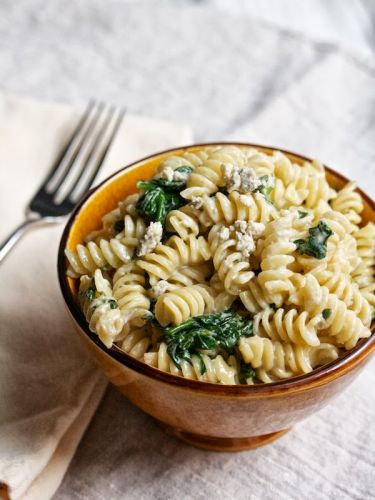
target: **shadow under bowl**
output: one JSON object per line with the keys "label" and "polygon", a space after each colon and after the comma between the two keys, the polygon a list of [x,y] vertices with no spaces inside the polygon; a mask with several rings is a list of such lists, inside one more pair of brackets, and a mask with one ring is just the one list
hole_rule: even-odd
{"label": "shadow under bowl", "polygon": [[[115,345],[108,350],[95,334],[91,332],[77,302],[77,281],[66,276],[65,246],[71,249],[83,241],[88,233],[100,227],[102,216],[117,206],[118,202],[136,190],[136,181],[152,177],[160,161],[170,155],[198,149],[204,145],[194,145],[162,152],[143,159],[121,169],[92,190],[81,200],[67,222],[60,244],[58,256],[58,275],[63,296],[76,330],[86,346],[92,357],[108,378],[130,401],[157,420],[167,432],[192,445],[213,450],[234,451],[257,447],[266,444],[283,435],[296,423],[318,411],[344,390],[357,376],[375,349],[375,335],[360,341],[354,349],[345,353],[337,360],[321,367],[308,374],[269,384],[228,386],[190,380],[163,372],[131,357]],[[276,150],[281,151],[298,164],[311,160],[300,155],[274,148],[244,143],[236,143],[237,146],[253,146],[269,154]],[[375,221],[375,203],[359,189],[364,201],[363,222]],[[337,189],[342,187],[349,180],[326,166],[327,177],[331,186]],[[226,144],[218,143],[203,146]]]}

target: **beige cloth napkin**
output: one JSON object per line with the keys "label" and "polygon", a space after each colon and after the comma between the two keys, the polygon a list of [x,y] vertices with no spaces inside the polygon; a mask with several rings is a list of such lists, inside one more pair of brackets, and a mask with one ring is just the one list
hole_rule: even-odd
{"label": "beige cloth napkin", "polygon": [[[2,290],[0,297],[0,481],[7,485],[12,499],[44,500],[51,497],[59,485],[81,437],[98,405],[107,382],[90,361],[73,330],[58,287],[56,268],[57,248],[63,225],[56,225],[32,230],[21,241],[0,266],[0,281]],[[43,103],[0,94],[0,241],[23,217],[23,211],[28,201],[42,180],[63,142],[69,134],[82,110],[74,110],[62,104]],[[126,114],[123,123],[99,177],[104,177],[125,164],[162,149],[192,142],[189,128],[143,117]]]}

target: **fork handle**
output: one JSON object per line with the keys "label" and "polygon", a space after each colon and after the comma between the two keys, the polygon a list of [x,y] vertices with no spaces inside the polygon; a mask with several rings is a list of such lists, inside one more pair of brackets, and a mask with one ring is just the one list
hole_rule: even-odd
{"label": "fork handle", "polygon": [[0,264],[4,260],[6,256],[31,225],[33,225],[41,221],[39,219],[26,219],[25,221],[18,225],[8,237],[4,241],[0,243]]}

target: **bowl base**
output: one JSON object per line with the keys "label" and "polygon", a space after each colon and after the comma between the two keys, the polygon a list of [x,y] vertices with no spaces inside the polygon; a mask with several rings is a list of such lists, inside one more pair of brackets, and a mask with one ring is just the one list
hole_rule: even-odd
{"label": "bowl base", "polygon": [[176,428],[157,420],[158,424],[166,431],[166,433],[181,440],[186,443],[198,448],[216,451],[224,451],[229,452],[242,451],[259,447],[267,444],[279,438],[291,430],[290,428],[268,434],[256,436],[233,438],[228,438],[202,435],[191,433],[178,428]]}

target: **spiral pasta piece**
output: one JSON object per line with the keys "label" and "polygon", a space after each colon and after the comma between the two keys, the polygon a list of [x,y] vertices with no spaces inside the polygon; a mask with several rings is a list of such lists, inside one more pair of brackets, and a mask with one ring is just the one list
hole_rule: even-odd
{"label": "spiral pasta piece", "polygon": [[267,337],[274,341],[291,342],[295,344],[301,345],[318,346],[320,342],[317,332],[318,327],[321,322],[321,318],[317,316],[310,319],[307,311],[299,312],[295,309],[291,309],[287,311],[282,308],[275,310],[270,308],[257,313],[254,317],[254,332],[261,337]]}
{"label": "spiral pasta piece", "polygon": [[134,325],[139,326],[144,324],[145,319],[150,313],[150,301],[147,295],[145,287],[145,278],[144,271],[134,262],[121,266],[115,273],[113,279],[113,295],[117,302],[119,309],[124,320],[129,326]]}
{"label": "spiral pasta piece", "polygon": [[181,267],[172,274],[168,280],[171,285],[175,285],[177,287],[190,286],[196,284],[205,284],[207,279],[212,273],[212,266],[211,262],[204,262],[204,263],[197,265],[193,267],[188,265]]}
{"label": "spiral pasta piece", "polygon": [[161,295],[157,300],[155,307],[155,316],[158,322],[164,327],[170,324],[178,325],[192,317],[208,313],[213,312],[215,308],[214,296],[209,286],[199,284],[186,287],[179,288]]}
{"label": "spiral pasta piece", "polygon": [[220,186],[224,186],[224,183],[222,173],[222,165],[226,163],[232,163],[241,167],[245,165],[247,160],[246,156],[242,150],[235,146],[222,146],[209,153],[208,157],[204,160],[203,164],[197,167],[189,177],[187,183],[186,188],[181,192],[181,196],[189,201],[194,197],[199,197],[216,193]]}
{"label": "spiral pasta piece", "polygon": [[353,233],[354,239],[355,237],[357,251],[360,261],[352,273],[352,277],[358,285],[361,291],[373,306],[375,306],[374,293],[373,285],[374,287],[375,265],[375,224],[371,222]]}
{"label": "spiral pasta piece", "polygon": [[274,174],[275,167],[273,157],[270,156],[253,148],[244,148],[243,151],[247,158],[247,166],[253,168],[256,173],[259,177],[266,175],[270,176]]}
{"label": "spiral pasta piece", "polygon": [[331,201],[332,209],[345,215],[348,220],[353,224],[359,224],[361,221],[361,216],[359,215],[363,210],[363,201],[359,193],[358,194],[355,190],[357,186],[355,182],[349,182],[338,192],[336,198]]}
{"label": "spiral pasta piece", "polygon": [[[268,308],[270,303],[268,301],[264,292],[258,281],[257,277],[254,277],[248,284],[247,289],[239,294],[242,303],[247,310],[253,314],[255,314],[263,310]],[[267,298],[271,301],[271,296]],[[271,302],[273,304],[273,297]]]}
{"label": "spiral pasta piece", "polygon": [[179,237],[186,241],[190,235],[197,236],[199,233],[199,226],[194,216],[188,214],[183,208],[178,210],[173,210],[168,213],[166,220],[166,227],[167,231],[177,233]]}
{"label": "spiral pasta piece", "polygon": [[146,255],[137,261],[137,264],[149,274],[150,283],[153,287],[158,280],[168,280],[171,275],[180,267],[186,265],[191,265],[200,264],[211,259],[211,253],[207,240],[202,236],[196,238],[192,235],[185,241],[176,236],[172,236],[165,244],[158,245],[154,252]]}
{"label": "spiral pasta piece", "polygon": [[311,208],[315,207],[323,200],[327,202],[334,196],[334,192],[326,181],[324,168],[322,164],[316,160],[311,163],[307,162],[302,166],[292,162],[287,156],[277,151],[273,156],[274,157],[276,182],[275,188],[271,194],[271,198],[277,208],[283,208],[289,206],[300,206],[304,203],[306,207]]}
{"label": "spiral pasta piece", "polygon": [[121,240],[123,244],[129,247],[134,249],[138,246],[139,242],[145,234],[147,226],[144,220],[140,217],[136,216],[136,217],[126,214],[123,219],[124,223],[124,229],[116,235],[116,239]]}
{"label": "spiral pasta piece", "polygon": [[241,338],[239,342],[239,351],[244,361],[256,369],[257,377],[263,382],[267,383],[311,372],[318,364],[328,363],[338,358],[338,349],[334,346],[328,343],[322,343],[314,347],[289,343],[284,343],[257,336]]}
{"label": "spiral pasta piece", "polygon": [[149,349],[152,345],[152,338],[146,326],[141,328],[132,329],[125,334],[125,335],[121,340],[120,346],[122,350],[131,356],[142,361],[145,354]]}
{"label": "spiral pasta piece", "polygon": [[65,248],[65,254],[69,262],[68,276],[75,277],[85,274],[93,274],[96,269],[111,268],[116,269],[125,263],[129,262],[133,256],[138,245],[146,230],[146,225],[142,218],[138,217],[133,217],[127,214],[124,218],[124,228],[116,237],[109,240],[101,239],[98,243],[94,241],[90,241],[85,245],[77,244],[75,252]]}
{"label": "spiral pasta piece", "polygon": [[354,311],[348,309],[345,303],[332,294],[329,294],[326,302],[320,305],[320,309],[324,310],[328,310],[331,312],[329,316],[325,321],[324,329],[324,333],[329,336],[333,343],[348,350],[353,348],[357,343],[359,339],[366,338],[371,335],[371,331],[363,324]]}
{"label": "spiral pasta piece", "polygon": [[188,166],[193,168],[193,169],[203,164],[205,160],[207,160],[209,153],[215,151],[218,147],[212,147],[200,150],[193,151],[195,152],[186,151],[179,155],[174,155],[170,156],[165,159],[158,165],[157,170],[158,174],[162,173],[166,168],[171,168],[174,170],[182,166]]}
{"label": "spiral pasta piece", "polygon": [[118,221],[122,220],[126,214],[136,216],[135,206],[140,196],[138,192],[127,196],[124,200],[119,203],[117,207],[108,213],[103,216],[102,221],[102,225],[103,229],[109,231],[113,231],[114,224]]}
{"label": "spiral pasta piece", "polygon": [[292,227],[292,214],[289,213],[266,225],[265,236],[262,248],[261,259],[261,271],[258,275],[258,282],[268,303],[273,303],[279,307],[286,299],[291,292],[295,289],[291,278],[294,274],[290,267],[294,263],[295,259],[294,253],[296,249],[296,245],[292,242],[294,233]]}
{"label": "spiral pasta piece", "polygon": [[[321,215],[320,220],[326,223],[333,233],[327,240],[327,249],[326,256],[320,260],[310,256],[297,253],[295,256],[298,265],[298,269],[305,273],[323,264],[336,264],[340,265],[341,269],[350,271],[357,265],[358,257],[355,241],[353,233],[357,228],[345,216],[338,211],[330,210]],[[306,238],[308,231],[306,227],[306,231],[298,237]]]}
{"label": "spiral pasta piece", "polygon": [[[112,292],[109,281],[104,278],[100,270],[96,270],[93,279],[86,275],[82,276],[80,280],[79,293],[80,304],[91,331],[96,333],[107,348],[110,348],[121,332],[124,323]],[[88,290],[92,292],[93,297],[89,298]]]}
{"label": "spiral pasta piece", "polygon": [[207,197],[203,198],[201,212],[199,218],[200,224],[204,227],[208,227],[214,224],[223,223],[230,225],[236,220],[260,222],[265,223],[269,222],[277,217],[277,209],[270,203],[266,199],[261,193],[254,193],[243,195],[236,191],[232,191],[228,196],[222,193],[218,193],[212,197]]}
{"label": "spiral pasta piece", "polygon": [[[184,377],[189,379],[221,384],[230,385],[236,384],[238,377],[235,360],[231,356],[227,363],[220,354],[212,359],[207,354],[193,355],[191,364],[183,359],[181,362],[181,370],[178,369],[169,356],[167,352],[167,345],[162,342],[156,352],[149,352],[144,355],[144,362],[163,371]],[[202,375],[202,362],[204,367],[204,372]]]}
{"label": "spiral pasta piece", "polygon": [[[371,331],[364,324],[354,311],[349,309],[347,305],[334,294],[330,293],[328,287],[319,285],[317,278],[311,274],[305,277],[305,282],[297,294],[299,298],[299,306],[305,309],[304,313],[316,327],[319,331],[319,335],[324,335],[328,337],[332,343],[340,347],[344,347],[348,350],[354,347],[359,339],[370,337]],[[328,313],[325,318],[323,314],[324,310]]]}
{"label": "spiral pasta piece", "polygon": [[251,269],[249,259],[245,259],[240,252],[236,250],[237,243],[235,239],[231,238],[225,241],[220,238],[220,225],[213,226],[208,235],[208,240],[213,257],[213,263],[218,276],[222,282],[226,291],[233,295],[237,295],[246,288],[248,283],[255,274]]}
{"label": "spiral pasta piece", "polygon": [[344,274],[338,265],[333,265],[332,267],[328,268],[321,266],[314,269],[311,273],[317,280],[320,285],[326,287],[330,293],[334,294],[345,303],[347,307],[355,313],[361,320],[365,326],[369,327],[372,319],[372,311],[369,303],[361,293],[357,284],[351,281],[348,275]]}

